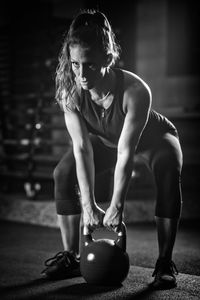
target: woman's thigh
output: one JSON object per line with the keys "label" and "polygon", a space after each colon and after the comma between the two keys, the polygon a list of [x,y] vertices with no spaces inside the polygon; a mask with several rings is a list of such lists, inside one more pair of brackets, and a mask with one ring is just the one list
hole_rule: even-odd
{"label": "woman's thigh", "polygon": [[137,152],[138,156],[142,158],[143,161],[147,164],[149,168],[153,171],[158,162],[159,166],[168,165],[170,167],[175,166],[181,170],[183,162],[183,156],[181,147],[179,139],[175,136],[169,133],[166,133],[159,137],[158,137],[157,141],[151,144],[151,142],[148,147],[144,150],[146,151]]}

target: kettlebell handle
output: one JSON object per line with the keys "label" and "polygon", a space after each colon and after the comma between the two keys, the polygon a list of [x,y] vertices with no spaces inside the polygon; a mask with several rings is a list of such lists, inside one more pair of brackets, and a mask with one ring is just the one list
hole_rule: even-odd
{"label": "kettlebell handle", "polygon": [[121,225],[121,227],[117,235],[117,237],[115,243],[118,246],[125,252],[126,252],[126,226],[124,222],[122,222]]}
{"label": "kettlebell handle", "polygon": [[[126,226],[124,222],[122,222],[121,225],[121,227],[117,234],[117,237],[115,241],[115,244],[125,252],[126,252]],[[83,240],[84,246],[88,246],[93,240],[91,232],[89,234],[87,228],[84,227],[83,232]]]}

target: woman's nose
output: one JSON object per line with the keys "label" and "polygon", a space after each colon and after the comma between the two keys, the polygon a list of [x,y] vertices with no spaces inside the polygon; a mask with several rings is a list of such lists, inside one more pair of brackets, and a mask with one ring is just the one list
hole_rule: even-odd
{"label": "woman's nose", "polygon": [[80,66],[80,75],[79,73],[80,78],[84,79],[86,76],[86,68],[84,66]]}

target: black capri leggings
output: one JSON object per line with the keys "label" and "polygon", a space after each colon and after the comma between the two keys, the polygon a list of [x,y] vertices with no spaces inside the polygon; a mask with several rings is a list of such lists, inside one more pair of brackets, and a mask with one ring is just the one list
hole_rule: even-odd
{"label": "black capri leggings", "polygon": [[[182,199],[181,194],[181,185],[182,153],[178,137],[173,134],[167,133],[160,136],[156,141],[151,141],[150,147],[145,144],[139,144],[137,154],[142,156],[152,171],[155,181],[157,192],[155,215],[159,217],[172,218],[179,218],[180,216]],[[72,146],[70,146],[65,154],[54,170],[55,196],[57,214],[64,215],[73,215],[81,213],[81,208],[78,185],[76,173],[75,161],[73,153]],[[117,156],[117,150],[104,145],[98,137],[91,135],[91,140],[94,154],[95,174],[97,174],[106,171],[115,167]]]}

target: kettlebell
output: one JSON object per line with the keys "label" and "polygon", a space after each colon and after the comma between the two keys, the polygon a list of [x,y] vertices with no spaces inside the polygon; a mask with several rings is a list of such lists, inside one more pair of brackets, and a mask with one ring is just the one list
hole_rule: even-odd
{"label": "kettlebell", "polygon": [[83,234],[83,247],[81,253],[80,266],[80,270],[83,277],[87,283],[95,285],[104,285],[108,286],[119,285],[124,281],[128,274],[130,265],[128,253],[126,251],[126,227],[123,222],[120,231],[118,232],[116,240],[110,239],[93,239],[91,233]]}

